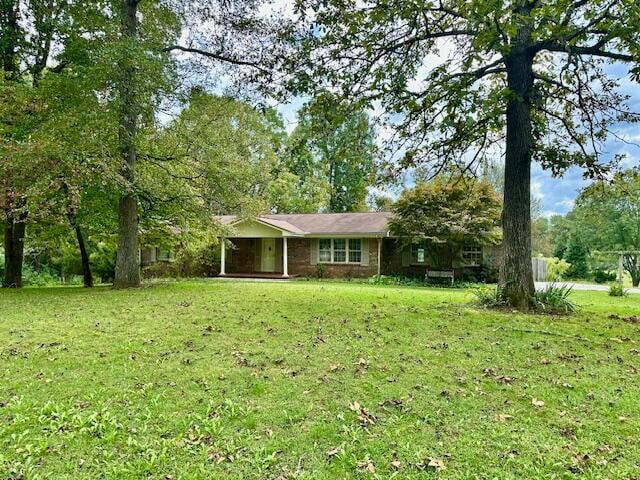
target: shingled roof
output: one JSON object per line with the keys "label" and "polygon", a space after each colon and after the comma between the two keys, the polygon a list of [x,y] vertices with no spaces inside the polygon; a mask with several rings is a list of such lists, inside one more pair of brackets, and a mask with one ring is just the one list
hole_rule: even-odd
{"label": "shingled roof", "polygon": [[[344,235],[355,234],[388,235],[388,222],[394,215],[389,212],[368,212],[366,213],[330,213],[308,214],[268,214],[259,216],[257,220],[280,229],[298,234],[311,235]],[[228,225],[235,223],[239,218],[231,214],[215,218],[223,224]]]}

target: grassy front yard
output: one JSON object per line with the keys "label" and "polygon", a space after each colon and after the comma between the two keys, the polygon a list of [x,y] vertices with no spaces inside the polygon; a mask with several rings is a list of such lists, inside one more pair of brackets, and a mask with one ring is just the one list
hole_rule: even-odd
{"label": "grassy front yard", "polygon": [[640,314],[640,295],[612,299],[604,292],[574,292],[582,313],[571,317],[530,316],[482,311],[469,306],[469,291],[322,283],[246,283],[205,281],[158,285],[136,291],[119,292],[108,289],[55,288],[0,292],[0,479],[37,478],[271,479],[404,478],[636,478],[640,469],[640,327],[631,316]]}

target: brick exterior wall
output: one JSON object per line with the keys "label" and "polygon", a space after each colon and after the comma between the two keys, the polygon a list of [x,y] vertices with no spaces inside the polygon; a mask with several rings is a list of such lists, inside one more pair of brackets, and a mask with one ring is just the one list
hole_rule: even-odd
{"label": "brick exterior wall", "polygon": [[[318,277],[317,265],[311,264],[311,239],[307,238],[288,238],[288,257],[289,259],[288,268],[290,276],[309,277]],[[365,266],[354,264],[324,264],[324,277],[331,278],[366,278],[377,274],[377,239],[362,239],[363,242],[369,242],[369,265]]]}
{"label": "brick exterior wall", "polygon": [[242,273],[242,274],[255,272],[255,254],[256,246],[258,242],[254,239],[240,238],[231,239],[231,241],[235,247],[230,254],[231,258],[226,258],[225,265],[225,269],[227,273]]}
{"label": "brick exterior wall", "polygon": [[[187,266],[177,262],[152,262],[143,269],[145,277],[174,276],[215,276],[219,274],[220,260],[218,250],[209,265],[204,265],[191,261]],[[289,237],[288,242],[288,268],[290,276],[318,278],[317,266],[311,263],[311,250],[312,238],[295,238]],[[377,274],[378,250],[378,238],[363,239],[363,242],[369,242],[369,266],[364,266],[357,264],[324,264],[324,278],[366,278]],[[427,268],[423,265],[403,266],[400,243],[394,239],[384,238],[382,242],[382,251],[381,274],[386,275],[401,275],[423,277]],[[258,239],[234,238],[232,242],[236,247],[226,261],[226,272],[244,274],[256,273],[256,249],[259,244]],[[485,250],[485,262],[497,266],[501,256],[500,246]],[[454,268],[456,278],[461,278],[464,271],[473,272],[477,267]],[[276,270],[282,272],[282,255],[276,256]],[[282,239],[277,239],[277,248],[282,252]]]}

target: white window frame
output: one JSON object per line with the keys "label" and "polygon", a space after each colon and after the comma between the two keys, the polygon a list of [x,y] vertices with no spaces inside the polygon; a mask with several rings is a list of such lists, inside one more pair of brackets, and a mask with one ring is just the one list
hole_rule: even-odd
{"label": "white window frame", "polygon": [[467,266],[481,266],[483,259],[483,247],[480,245],[464,245],[461,254],[463,264]]}
{"label": "white window frame", "polygon": [[[318,244],[318,257],[319,263],[332,263],[333,255],[333,243],[331,239],[319,239]],[[324,241],[328,241],[327,240],[329,241],[329,246],[328,250],[329,254],[329,260],[322,260],[321,256],[321,252],[326,252],[327,249],[322,249],[320,244]]]}
{"label": "white window frame", "polygon": [[[334,264],[343,265],[348,264],[353,265],[357,265],[361,264],[362,260],[363,251],[362,250],[362,238],[347,238],[339,237],[337,238],[320,238],[318,242],[318,263],[327,264]],[[360,241],[360,261],[354,262],[349,261],[349,256],[350,250],[349,246],[350,240],[356,240]],[[345,261],[335,261],[335,246],[335,240],[344,240],[345,244]],[[330,240],[330,251],[331,253],[329,261],[322,260],[320,254],[320,242],[323,240]],[[359,251],[354,249],[353,251]]]}
{"label": "white window frame", "polygon": [[[362,263],[362,258],[363,254],[362,249],[362,241],[364,240],[357,238],[349,238],[351,239],[347,239],[347,263],[359,264]],[[358,252],[359,254],[359,260],[357,261],[352,261],[351,258],[351,253],[353,252]],[[355,249],[355,248],[352,250],[350,245],[352,241],[360,243],[359,244],[360,249]]]}
{"label": "white window frame", "polygon": [[[410,255],[410,265],[426,265],[427,261],[427,253],[426,242],[422,242],[416,243],[411,244]],[[418,259],[419,249],[423,249],[423,260],[421,263]],[[416,254],[414,258],[414,248],[416,249]]]}

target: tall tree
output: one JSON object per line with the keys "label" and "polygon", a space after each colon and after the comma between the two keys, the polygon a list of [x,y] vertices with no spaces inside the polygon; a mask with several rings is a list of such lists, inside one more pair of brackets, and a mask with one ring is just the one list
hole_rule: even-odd
{"label": "tall tree", "polygon": [[531,261],[530,174],[532,160],[560,175],[570,165],[584,166],[588,175],[599,177],[607,168],[599,155],[611,126],[620,120],[638,120],[626,107],[625,98],[616,91],[617,81],[604,70],[604,61],[626,62],[635,81],[639,75],[640,34],[635,26],[640,20],[640,5],[634,0],[557,0],[546,2],[534,0],[493,1],[485,0],[435,0],[345,2],[341,0],[297,0],[298,7],[307,21],[301,30],[306,33],[299,55],[291,61],[299,90],[308,90],[320,83],[343,88],[343,94],[383,107],[396,133],[393,144],[405,154],[399,163],[401,169],[427,163],[435,174],[450,162],[478,163],[497,150],[504,152],[505,164],[503,227],[503,260],[500,275],[501,293],[515,306],[527,309],[534,289]]}
{"label": "tall tree", "polygon": [[[587,243],[592,251],[622,252],[623,266],[631,276],[633,286],[637,287],[640,283],[640,175],[638,171],[628,170],[614,176],[611,182],[598,181],[582,190],[576,202],[576,206],[567,216],[567,221],[571,226],[575,236],[579,236],[583,243]],[[568,259],[571,252],[564,252],[564,256]],[[567,250],[572,247],[570,241]]]}
{"label": "tall tree", "polygon": [[314,179],[324,180],[329,187],[329,198],[328,211],[333,212],[343,212],[363,210],[369,187],[375,183],[375,174],[377,150],[374,139],[375,135],[367,113],[353,105],[346,104],[329,92],[321,92],[298,112],[298,123],[290,138],[287,161],[288,170],[297,176],[303,182],[308,182]]}
{"label": "tall tree", "polygon": [[[4,167],[0,179],[3,190],[4,248],[5,259],[4,266],[3,287],[20,287],[22,283],[22,278],[21,274],[23,257],[26,213],[23,209],[23,200],[20,195],[16,193],[9,183],[8,173]],[[0,4],[0,46],[2,58],[3,76],[3,83],[9,81],[15,81],[17,77],[18,64],[17,51],[18,43],[21,32],[18,26],[18,12],[19,6],[17,0],[3,0]],[[9,159],[3,158],[3,164]],[[3,90],[8,87],[4,84]]]}
{"label": "tall tree", "polygon": [[1,201],[4,224],[3,232],[5,256],[3,287],[20,287],[22,283],[22,270],[27,219],[29,215],[28,192],[31,188],[34,172],[47,172],[46,166],[39,170],[38,164],[48,165],[48,159],[38,158],[19,161],[23,145],[42,119],[38,112],[42,108],[37,92],[43,72],[48,65],[53,47],[66,23],[68,11],[65,4],[51,0],[31,0],[23,2],[16,0],[1,0],[0,5],[0,54],[2,58],[2,98],[0,102],[15,102],[9,116],[4,116],[0,131],[2,163],[0,170]]}
{"label": "tall tree", "polygon": [[134,52],[137,50],[138,34],[138,6],[141,0],[122,0],[120,5],[121,33],[124,45],[122,56],[118,67],[120,75],[118,86],[120,115],[119,120],[119,147],[122,160],[122,176],[126,183],[119,201],[118,243],[114,287],[119,288],[135,287],[140,285],[140,272],[138,230],[139,222],[135,187],[137,156],[136,139],[137,135],[139,110],[137,88],[137,72]]}
{"label": "tall tree", "polygon": [[[272,72],[269,67],[277,39],[274,34],[277,23],[273,16],[266,18],[261,12],[262,0],[208,0],[200,2],[181,2],[170,0],[155,2],[140,0],[118,0],[122,45],[117,86],[120,105],[119,142],[122,165],[123,192],[119,203],[118,254],[114,286],[118,288],[136,287],[140,284],[138,232],[139,225],[136,174],[136,166],[141,156],[137,142],[142,105],[148,103],[142,94],[152,96],[154,92],[141,84],[158,75],[166,74],[165,68],[170,62],[168,55],[174,53],[180,56],[180,67],[184,75],[200,77],[205,83],[214,69],[233,84],[236,79],[251,83],[258,78],[271,78]],[[160,67],[143,75],[142,70],[151,64]],[[182,30],[184,43],[177,43],[178,29]],[[162,36],[163,27],[173,34]],[[156,109],[148,114],[157,113],[158,103],[151,103]],[[148,35],[153,30],[160,34]],[[149,16],[155,11],[162,14]]]}

